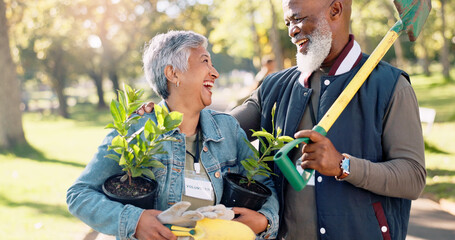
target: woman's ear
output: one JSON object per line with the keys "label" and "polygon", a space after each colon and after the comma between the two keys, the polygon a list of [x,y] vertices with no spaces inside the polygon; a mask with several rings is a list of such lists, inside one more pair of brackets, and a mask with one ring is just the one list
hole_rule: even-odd
{"label": "woman's ear", "polygon": [[178,75],[173,66],[169,65],[167,65],[164,70],[164,73],[168,81],[175,84],[175,83],[179,82]]}

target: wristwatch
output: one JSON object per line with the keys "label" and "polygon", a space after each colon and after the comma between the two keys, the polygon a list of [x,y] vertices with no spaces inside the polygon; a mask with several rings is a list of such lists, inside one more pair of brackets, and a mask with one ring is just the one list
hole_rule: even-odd
{"label": "wristwatch", "polygon": [[350,174],[350,156],[346,154],[342,154],[344,158],[343,159],[340,163],[340,167],[342,171],[342,174],[339,176],[335,176],[335,179],[339,181],[341,181]]}

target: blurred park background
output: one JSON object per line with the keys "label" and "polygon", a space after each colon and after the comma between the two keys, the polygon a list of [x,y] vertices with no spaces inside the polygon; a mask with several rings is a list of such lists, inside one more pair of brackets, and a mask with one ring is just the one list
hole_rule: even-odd
{"label": "blurred park background", "polygon": [[[103,127],[110,122],[109,103],[123,83],[145,89],[148,100],[159,101],[144,80],[141,62],[143,45],[156,34],[171,30],[193,30],[208,37],[214,65],[221,74],[214,88],[214,101],[226,110],[234,106],[237,100],[248,95],[255,74],[259,71],[261,56],[274,55],[277,70],[292,66],[296,49],[290,41],[282,20],[281,0],[13,0],[0,0],[0,239],[82,239],[90,229],[67,211],[65,200],[66,190],[84,168],[107,132]],[[426,160],[428,175],[424,196],[438,202],[455,202],[455,70],[453,70],[455,46],[455,0],[433,0],[433,9],[418,40],[412,44],[403,33],[383,59],[407,71],[417,94],[420,106],[436,110],[435,123],[429,127],[425,122]],[[391,0],[354,0],[352,16],[352,31],[364,52],[370,53],[397,19],[397,14]]]}

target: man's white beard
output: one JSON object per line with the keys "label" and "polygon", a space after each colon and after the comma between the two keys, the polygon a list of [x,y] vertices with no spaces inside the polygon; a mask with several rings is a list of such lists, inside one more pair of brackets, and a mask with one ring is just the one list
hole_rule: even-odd
{"label": "man's white beard", "polygon": [[302,54],[301,52],[297,52],[296,56],[297,60],[297,66],[299,70],[303,73],[311,73],[319,68],[329,53],[331,48],[332,38],[332,32],[331,32],[327,21],[325,18],[321,17],[316,28],[312,34],[308,37],[310,41],[308,46],[308,50],[306,54]]}

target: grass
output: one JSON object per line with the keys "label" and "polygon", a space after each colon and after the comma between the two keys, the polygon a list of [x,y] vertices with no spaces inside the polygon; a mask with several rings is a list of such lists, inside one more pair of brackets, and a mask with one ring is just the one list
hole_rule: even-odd
{"label": "grass", "polygon": [[[90,228],[67,212],[66,199],[66,191],[90,160],[107,132],[104,127],[110,120],[108,110],[97,110],[92,104],[79,104],[70,109],[72,119],[64,119],[48,114],[28,113],[23,116],[25,134],[31,146],[23,146],[11,151],[0,151],[0,221],[0,235],[2,239],[6,236],[10,240],[34,239],[38,240],[55,239],[67,239],[82,240]],[[430,133],[425,137],[426,145],[426,164],[428,173],[427,184],[424,194],[436,200],[443,198],[455,203],[455,135],[455,94],[455,84],[444,83],[440,74],[429,78],[421,75],[412,76],[412,81],[421,107],[435,108],[437,112],[436,121]]]}
{"label": "grass", "polygon": [[[80,240],[84,238],[85,233],[89,231],[88,227],[69,213],[66,204],[66,190],[81,172],[108,131],[101,127],[108,122],[103,122],[102,118],[108,119],[107,110],[100,113],[105,117],[96,117],[95,111],[91,110],[92,117],[80,120],[76,112],[75,119],[68,120],[52,116],[44,116],[37,114],[24,114],[24,128],[27,139],[32,146],[24,146],[10,152],[0,152],[0,213],[1,222],[0,229],[0,236],[8,236],[9,240],[30,239],[31,235],[35,239],[73,239]],[[76,110],[81,111],[88,110],[86,105]]]}
{"label": "grass", "polygon": [[420,106],[425,107],[434,108],[436,112],[435,122],[430,133],[424,136],[426,145],[425,158],[426,156],[427,183],[423,195],[431,198],[437,201],[441,199],[446,199],[455,203],[455,134],[455,97],[455,83],[448,83],[444,81],[442,75],[439,73],[430,77],[426,77],[422,75],[411,76],[411,80],[415,90]]}

